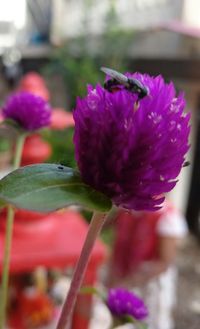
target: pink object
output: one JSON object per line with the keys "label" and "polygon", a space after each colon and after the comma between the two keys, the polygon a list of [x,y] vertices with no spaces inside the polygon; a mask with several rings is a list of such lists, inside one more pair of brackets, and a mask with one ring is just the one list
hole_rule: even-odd
{"label": "pink object", "polygon": [[46,86],[45,81],[41,75],[36,72],[32,71],[24,75],[20,82],[19,86],[22,88],[25,87],[32,88],[30,87]]}
{"label": "pink object", "polygon": [[42,77],[42,76],[35,72],[29,72],[22,78],[19,84],[19,90],[24,91],[30,92],[34,94],[39,96],[48,101],[50,99],[50,95],[48,90],[46,86],[45,80]]}
{"label": "pink object", "polygon": [[53,129],[57,130],[61,130],[69,127],[73,127],[74,125],[74,121],[73,116],[71,112],[68,112],[61,108],[54,108],[52,112],[51,119],[51,123],[50,127]]}
{"label": "pink object", "polygon": [[34,94],[41,97],[42,98],[47,101],[50,99],[50,95],[48,89],[46,87],[28,88],[27,87],[22,90],[25,91],[26,91]]}
{"label": "pink object", "polygon": [[52,152],[51,147],[47,142],[43,141],[41,137],[39,135],[35,134],[26,138],[22,155],[22,160],[21,165],[27,165],[37,163],[41,163],[48,159],[50,156]]}
{"label": "pink object", "polygon": [[193,25],[186,24],[180,21],[174,20],[175,21],[171,21],[164,23],[163,23],[159,26],[157,26],[167,30],[178,33],[183,34],[183,35],[195,38],[200,38],[200,28],[192,26]]}

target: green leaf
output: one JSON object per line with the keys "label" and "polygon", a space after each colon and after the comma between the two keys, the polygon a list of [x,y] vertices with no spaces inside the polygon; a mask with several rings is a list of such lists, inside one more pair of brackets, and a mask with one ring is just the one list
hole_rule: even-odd
{"label": "green leaf", "polygon": [[79,205],[83,207],[94,211],[103,212],[109,211],[112,205],[110,199],[106,196],[87,185],[83,182],[78,171],[72,169],[64,166],[53,164],[38,164],[36,165],[31,165],[19,168],[6,176],[0,181],[0,199],[4,202],[9,203],[19,208],[41,212],[48,212],[63,208],[72,205]]}
{"label": "green leaf", "polygon": [[82,288],[81,286],[80,293],[83,294],[95,295],[101,298],[105,302],[107,294],[106,294],[104,290],[103,292],[101,288],[101,291],[96,288],[92,286],[83,286]]}
{"label": "green leaf", "polygon": [[82,288],[81,286],[80,293],[83,294],[95,295],[99,296],[99,292],[95,287],[89,286],[83,286]]}

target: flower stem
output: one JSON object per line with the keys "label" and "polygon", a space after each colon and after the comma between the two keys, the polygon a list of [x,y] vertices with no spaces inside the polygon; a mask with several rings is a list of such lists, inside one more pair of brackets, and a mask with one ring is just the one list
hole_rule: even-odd
{"label": "flower stem", "polygon": [[[4,254],[3,261],[2,280],[1,289],[0,310],[0,329],[3,329],[4,327],[6,315],[6,311],[8,294],[9,269],[10,263],[10,254],[11,250],[12,236],[14,217],[14,209],[9,205],[7,210],[6,227],[4,245]],[[22,152],[25,138],[25,134],[19,136],[17,140],[16,145],[15,153],[13,163],[13,169],[17,169],[20,165]]]}
{"label": "flower stem", "polygon": [[19,168],[21,161],[22,153],[25,140],[26,136],[25,134],[20,134],[17,139],[16,144],[15,153],[13,161],[13,168],[14,170],[18,168]]}
{"label": "flower stem", "polygon": [[101,213],[94,213],[92,218],[86,238],[78,261],[75,269],[71,284],[70,289],[63,307],[61,315],[56,329],[68,329],[70,325],[71,319],[78,293],[82,284],[84,276],[90,257],[91,253],[97,237],[100,232],[103,225],[105,221],[105,214]]}

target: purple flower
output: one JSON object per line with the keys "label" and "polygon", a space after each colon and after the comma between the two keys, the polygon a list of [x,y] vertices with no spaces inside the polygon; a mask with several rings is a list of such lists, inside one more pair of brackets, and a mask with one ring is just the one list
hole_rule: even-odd
{"label": "purple flower", "polygon": [[143,210],[157,210],[164,200],[163,194],[170,191],[176,184],[176,179],[184,163],[186,154],[189,148],[188,139],[190,129],[189,124],[190,115],[183,113],[185,102],[183,94],[176,95],[173,83],[166,84],[161,76],[154,77],[137,73],[129,76],[139,79],[148,89],[149,94],[139,101],[137,95],[122,88],[112,93],[106,90],[100,84],[95,87],[89,86],[87,96],[83,99],[78,99],[74,112],[75,132],[74,138],[76,157],[83,180],[97,190],[101,191],[111,198],[114,204],[128,209]]}
{"label": "purple flower", "polygon": [[40,97],[28,92],[19,92],[9,97],[2,109],[2,111],[4,118],[11,119],[17,122],[22,128],[26,130],[31,131],[37,130],[50,124],[51,109],[48,103]]}
{"label": "purple flower", "polygon": [[119,288],[115,288],[117,289],[110,289],[108,293],[107,301],[107,305],[110,310],[112,314],[118,317],[129,316],[131,316],[138,320],[142,320],[147,317],[148,313],[148,311],[143,301],[133,293],[127,290]]}

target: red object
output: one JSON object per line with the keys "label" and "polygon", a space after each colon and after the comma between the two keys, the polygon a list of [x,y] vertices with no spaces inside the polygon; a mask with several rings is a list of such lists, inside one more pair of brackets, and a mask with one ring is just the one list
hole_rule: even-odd
{"label": "red object", "polygon": [[174,208],[170,203],[166,201],[165,204],[161,210],[154,212],[129,212],[122,210],[118,215],[115,221],[116,225],[116,238],[115,243],[113,249],[113,259],[112,270],[114,275],[118,278],[122,278],[133,272],[137,270],[138,266],[145,261],[154,260],[158,258],[158,236],[156,228],[159,220],[162,218],[163,214],[170,213]]}
{"label": "red object", "polygon": [[48,101],[50,99],[50,95],[45,83],[45,81],[42,77],[42,76],[35,72],[29,72],[22,78],[19,84],[19,90],[24,91],[30,92],[39,96]]}
{"label": "red object", "polygon": [[[28,272],[34,270],[37,266],[42,265],[48,268],[58,267],[63,268],[74,265],[80,253],[87,231],[87,225],[82,217],[78,212],[70,210],[65,210],[43,215],[37,213],[34,220],[34,213],[20,210],[16,215],[13,233],[13,237],[10,268],[11,273]],[[91,259],[91,263],[96,266],[97,264],[101,263],[105,256],[105,247],[99,240],[95,246]],[[0,249],[2,251],[5,232],[5,214],[4,212],[0,214]],[[2,269],[2,252],[0,255],[0,272]],[[25,219],[26,214],[27,214],[27,218]]]}
{"label": "red object", "polygon": [[[80,254],[81,249],[89,226],[78,212],[70,210],[65,210],[48,214],[36,214],[34,219],[34,213],[21,210],[16,213],[14,224],[10,268],[10,273],[14,274],[34,271],[36,267],[41,265],[47,268],[59,268],[74,267]],[[102,242],[97,241],[93,250],[85,277],[85,284],[93,285],[96,280],[97,270],[100,264],[105,260],[106,254],[106,248]],[[85,296],[79,297],[73,319],[72,329],[88,329],[91,304],[91,297]],[[5,233],[5,211],[0,214],[0,271],[2,271],[3,255],[3,248]]]}
{"label": "red object", "polygon": [[25,142],[23,151],[22,156],[22,160],[21,165],[26,165],[38,163],[41,163],[48,159],[50,157],[51,153],[52,152],[51,147],[47,142],[43,141],[41,137],[38,135],[33,135],[28,137],[27,137]]}
{"label": "red object", "polygon": [[69,127],[73,127],[74,125],[74,121],[72,113],[68,112],[61,108],[54,108],[51,115],[51,123],[50,127],[53,129],[57,130],[61,130]]}
{"label": "red object", "polygon": [[45,294],[40,292],[36,289],[31,287],[32,288],[27,288],[18,293],[18,299],[19,301],[12,311],[9,321],[9,327],[18,329],[37,328],[41,327],[43,325],[48,325],[52,321],[54,313],[54,306],[50,298]]}
{"label": "red object", "polygon": [[43,293],[39,292],[35,290],[34,294],[26,293],[26,291],[23,291],[20,297],[21,300],[19,304],[21,306],[22,312],[23,315],[27,324],[30,328],[38,327],[38,325],[44,324],[44,325],[49,323],[53,317],[53,304],[48,296]]}

